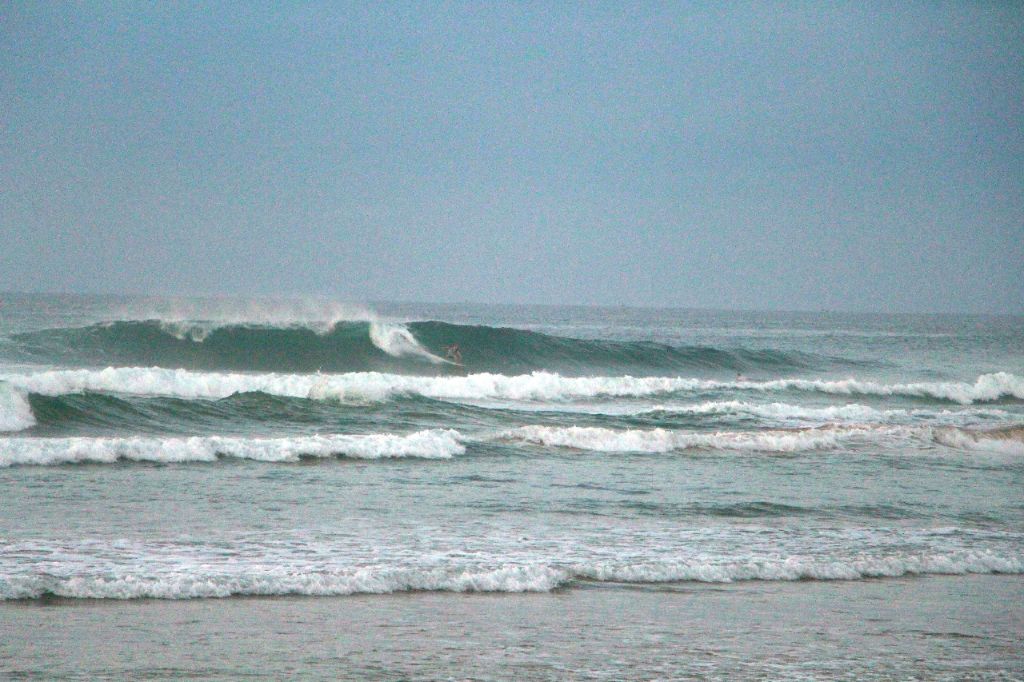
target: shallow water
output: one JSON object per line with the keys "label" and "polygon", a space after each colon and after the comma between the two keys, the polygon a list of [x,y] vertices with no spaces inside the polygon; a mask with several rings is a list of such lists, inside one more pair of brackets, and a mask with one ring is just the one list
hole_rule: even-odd
{"label": "shallow water", "polygon": [[51,599],[0,603],[0,671],[13,679],[274,679],[297,675],[307,679],[613,680],[628,679],[1020,680],[1024,659],[1019,643],[1024,632],[1020,608],[1024,584],[1019,576],[968,576],[832,582],[752,582],[715,586],[692,584],[643,588],[586,584],[575,589],[539,594],[460,594],[428,593],[330,598],[128,601]]}

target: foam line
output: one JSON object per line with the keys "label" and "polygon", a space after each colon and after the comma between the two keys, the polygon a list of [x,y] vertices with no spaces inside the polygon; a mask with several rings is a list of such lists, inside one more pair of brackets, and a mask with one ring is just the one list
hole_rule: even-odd
{"label": "foam line", "polygon": [[768,392],[792,390],[844,395],[856,394],[886,396],[900,395],[944,400],[965,404],[995,400],[1006,397],[1024,399],[1024,379],[1005,372],[982,375],[974,383],[946,382],[903,384],[883,384],[850,379],[839,381],[785,379],[762,382],[723,382],[681,377],[640,377],[624,376],[568,377],[546,372],[509,376],[500,374],[481,373],[464,376],[427,377],[369,372],[318,375],[306,374],[199,372],[179,369],[120,367],[101,370],[59,370],[29,374],[11,374],[0,377],[21,390],[51,395],[87,391],[97,391],[190,398],[222,398],[237,392],[260,391],[276,395],[322,399],[368,401],[386,400],[397,394],[416,394],[438,399],[459,400],[499,399],[554,402],[602,397],[638,397],[713,390],[727,390]]}
{"label": "foam line", "polygon": [[869,578],[890,578],[910,575],[1019,574],[1024,572],[1022,559],[986,551],[904,553],[853,558],[822,556],[761,557],[746,559],[717,558],[640,561],[618,560],[589,560],[565,564],[547,562],[411,566],[379,564],[356,567],[323,566],[305,560],[278,565],[247,561],[217,565],[215,558],[195,566],[193,561],[175,565],[119,567],[115,572],[111,566],[91,571],[70,565],[57,567],[57,571],[0,574],[0,600],[37,598],[47,593],[68,598],[123,599],[161,598],[165,599],[222,598],[238,595],[335,595],[374,594],[416,591],[467,592],[546,592],[581,581],[617,582],[634,584],[680,582],[730,583],[740,581],[853,580]]}
{"label": "foam line", "polygon": [[597,427],[562,427],[531,425],[505,431],[502,435],[506,439],[538,445],[560,447],[598,452],[624,452],[661,453],[693,449],[774,452],[788,453],[835,448],[852,439],[873,439],[890,438],[904,430],[875,428],[825,428],[817,429],[717,432],[712,433],[675,431],[663,429],[635,429],[619,430]]}
{"label": "foam line", "polygon": [[85,462],[110,463],[122,460],[159,462],[208,462],[224,456],[270,462],[295,462],[302,456],[317,457],[342,456],[366,459],[408,457],[445,459],[466,452],[458,433],[451,430],[431,429],[403,436],[390,434],[302,436],[279,438],[242,438],[217,436],[178,438],[130,437],[122,438],[0,438],[0,466],[23,465],[47,465]]}

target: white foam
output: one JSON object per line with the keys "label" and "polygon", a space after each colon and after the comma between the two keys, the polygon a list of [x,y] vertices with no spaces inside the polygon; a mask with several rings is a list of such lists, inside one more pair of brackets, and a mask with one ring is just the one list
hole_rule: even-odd
{"label": "white foam", "polygon": [[637,583],[655,583],[681,581],[724,583],[739,581],[853,580],[865,578],[895,577],[930,574],[951,575],[997,573],[1018,574],[1024,572],[1024,562],[1018,557],[1007,557],[984,551],[963,551],[951,553],[896,554],[884,556],[838,557],[834,558],[797,555],[784,558],[759,558],[743,561],[689,559],[626,564],[619,562],[598,562],[577,569],[578,576],[595,580]]}
{"label": "white foam", "polygon": [[655,413],[661,412],[678,414],[699,415],[748,415],[780,421],[798,420],[829,421],[876,421],[894,417],[908,416],[907,410],[877,410],[867,406],[856,404],[851,404],[821,407],[804,407],[780,402],[766,403],[753,403],[741,401],[711,401],[690,405],[660,405],[638,411],[638,414]]}
{"label": "white foam", "polygon": [[850,439],[872,439],[890,438],[906,430],[893,428],[829,428],[794,430],[774,430],[719,432],[697,432],[675,431],[657,428],[648,430],[638,429],[617,430],[598,427],[563,427],[532,425],[504,431],[500,437],[534,444],[600,452],[623,452],[662,453],[680,450],[699,449],[774,452],[795,452],[833,448]]}
{"label": "white foam", "polygon": [[385,400],[397,394],[414,394],[443,399],[503,398],[517,400],[566,400],[578,397],[613,396],[635,396],[698,387],[701,382],[696,379],[612,377],[566,377],[544,372],[513,376],[485,373],[454,377],[426,377],[367,372],[339,374],[256,374],[217,372],[199,372],[181,369],[126,367],[110,367],[102,370],[59,370],[0,376],[15,386],[33,392],[51,395],[89,391],[112,392],[136,395],[218,399],[240,392],[260,391],[276,395],[341,400]]}
{"label": "white foam", "polygon": [[7,432],[24,430],[34,425],[36,421],[26,396],[20,391],[5,383],[0,380],[0,432]]}
{"label": "white foam", "polygon": [[408,328],[401,324],[377,322],[370,322],[369,334],[371,341],[375,346],[389,355],[396,357],[412,356],[424,358],[435,364],[442,364],[448,361],[431,353],[423,348]]}
{"label": "white foam", "polygon": [[955,428],[936,428],[933,432],[933,437],[936,442],[953,448],[995,453],[1014,456],[1024,456],[1024,428],[992,430],[992,431],[959,429]]}
{"label": "white foam", "polygon": [[220,399],[239,392],[261,391],[276,396],[307,397],[312,386],[318,381],[318,375],[280,374],[258,374],[201,372],[179,369],[149,368],[110,368],[100,370],[54,370],[23,374],[11,374],[1,377],[22,390],[52,396],[84,392],[105,392],[144,396],[159,396],[192,399]]}
{"label": "white foam", "polygon": [[459,402],[486,409],[504,409],[535,413],[561,413],[612,416],[678,415],[701,417],[705,416],[752,417],[781,426],[821,425],[839,422],[858,423],[908,424],[925,422],[953,426],[977,425],[980,421],[996,425],[1014,421],[1015,415],[1008,411],[990,407],[966,407],[954,410],[914,409],[877,409],[855,403],[817,407],[807,407],[781,402],[763,403],[740,401],[710,401],[699,403],[665,403],[657,404],[619,399],[614,402],[590,401],[566,403],[544,403],[495,399],[467,399]]}
{"label": "white foam", "polygon": [[915,444],[919,447],[937,443],[953,449],[1017,456],[1024,455],[1024,433],[1023,429],[977,430],[949,427],[850,424],[815,427],[748,431],[693,432],[661,429],[629,429],[619,430],[600,427],[569,427],[530,425],[500,432],[499,438],[538,445],[598,452],[614,452],[661,453],[694,449],[770,452],[798,452],[840,448],[845,446],[869,444]]}
{"label": "white foam", "polygon": [[212,556],[203,561],[181,559],[169,565],[98,566],[60,565],[57,571],[0,575],[0,600],[35,598],[47,593],[69,598],[118,599],[160,598],[165,599],[222,598],[237,595],[331,595],[378,594],[411,591],[481,592],[545,592],[583,580],[643,584],[687,581],[717,583],[744,581],[848,580],[934,574],[956,575],[997,573],[1018,574],[1024,572],[1022,559],[981,550],[946,553],[904,553],[891,555],[848,557],[785,556],[740,558],[716,557],[640,561],[592,559],[567,563],[546,561],[506,562],[497,565],[451,564],[417,566],[379,564],[341,567],[324,565],[297,558],[282,565],[236,561],[229,564]]}
{"label": "white foam", "polygon": [[1005,372],[980,376],[974,384],[952,382],[905,384],[883,384],[852,379],[837,381],[787,379],[764,382],[722,382],[680,377],[637,377],[627,376],[565,377],[555,373],[543,372],[511,376],[487,373],[442,377],[411,376],[370,372],[316,375],[302,374],[250,374],[133,367],[98,370],[61,370],[24,374],[7,374],[0,377],[20,389],[52,395],[85,391],[99,391],[192,398],[223,398],[236,392],[259,391],[277,395],[342,400],[385,400],[397,394],[415,394],[446,400],[480,400],[495,399],[555,402],[602,397],[643,397],[684,392],[730,389],[764,391],[800,390],[834,394],[901,395],[938,398],[967,404],[1007,397],[1024,398],[1024,379]]}
{"label": "white foam", "polygon": [[156,598],[165,599],[218,598],[240,595],[306,595],[317,596],[390,593],[412,591],[479,592],[548,592],[569,579],[565,571],[547,566],[525,566],[509,565],[492,568],[449,570],[442,568],[402,568],[379,566],[326,571],[318,567],[293,568],[273,566],[247,567],[250,569],[219,572],[201,571],[167,571],[154,575],[121,574],[113,576],[79,576],[68,578],[34,575],[0,581],[0,599],[19,599],[34,598],[46,593],[72,598],[123,599]]}
{"label": "white foam", "polygon": [[667,378],[599,377],[566,377],[546,372],[535,372],[530,374],[513,376],[485,373],[456,377],[419,377],[372,373],[359,373],[324,377],[309,395],[314,398],[346,400],[354,398],[385,399],[395,394],[413,394],[445,400],[468,400],[494,398],[527,401],[559,401],[600,396],[638,396],[661,392],[668,392],[695,385],[696,380]]}
{"label": "white foam", "polygon": [[786,390],[798,390],[847,395],[856,394],[886,396],[898,395],[935,398],[965,404],[995,400],[1005,397],[1024,399],[1024,378],[1005,372],[980,375],[973,384],[962,382],[926,382],[885,384],[851,378],[837,381],[815,380],[796,380],[792,379],[761,382],[742,381],[727,385],[735,388],[767,391]]}
{"label": "white foam", "polygon": [[300,456],[325,457],[337,455],[366,459],[409,457],[443,459],[465,453],[465,448],[457,431],[441,429],[419,431],[408,435],[380,434],[356,435],[324,435],[271,438],[245,438],[214,436],[177,438],[131,437],[0,438],[0,466],[23,465],[46,465],[82,462],[110,463],[120,460],[163,462],[196,462],[215,461],[219,455],[270,462],[295,462]]}

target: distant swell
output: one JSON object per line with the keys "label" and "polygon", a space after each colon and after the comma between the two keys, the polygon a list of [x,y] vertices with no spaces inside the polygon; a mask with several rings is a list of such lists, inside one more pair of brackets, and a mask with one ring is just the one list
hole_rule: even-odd
{"label": "distant swell", "polygon": [[38,362],[74,362],[81,365],[141,365],[202,370],[227,370],[284,372],[313,372],[380,371],[418,374],[437,373],[437,365],[451,365],[442,356],[447,345],[459,343],[466,365],[476,372],[515,373],[545,370],[574,375],[596,371],[641,374],[687,371],[754,371],[780,373],[839,365],[859,366],[863,363],[792,351],[669,345],[650,342],[591,340],[562,337],[513,328],[458,325],[433,321],[402,324],[373,321],[339,321],[332,325],[297,325],[217,324],[153,320],[111,322],[76,328],[63,328],[17,334],[12,339],[17,359]]}

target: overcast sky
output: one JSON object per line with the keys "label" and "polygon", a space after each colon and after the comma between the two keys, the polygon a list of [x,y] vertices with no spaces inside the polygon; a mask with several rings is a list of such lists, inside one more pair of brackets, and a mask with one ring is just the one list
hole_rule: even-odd
{"label": "overcast sky", "polygon": [[1024,312],[1024,3],[375,3],[82,3],[6,2],[0,10],[0,290],[333,297],[345,300],[476,301],[820,310]]}

